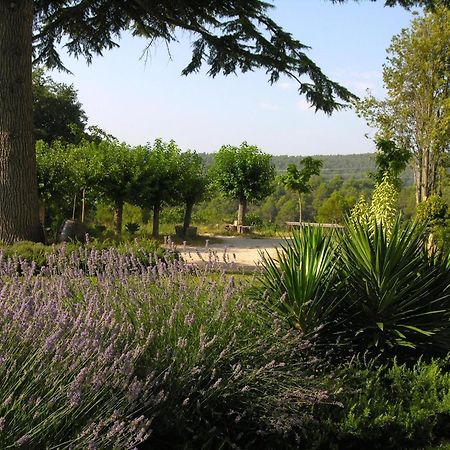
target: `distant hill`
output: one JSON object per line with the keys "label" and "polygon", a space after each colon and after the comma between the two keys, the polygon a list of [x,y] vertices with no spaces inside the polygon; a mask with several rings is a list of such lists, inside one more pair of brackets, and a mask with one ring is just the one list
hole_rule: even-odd
{"label": "distant hill", "polygon": [[[375,170],[375,164],[373,158],[373,154],[368,153],[362,154],[338,155],[317,155],[313,157],[323,160],[323,166],[321,172],[321,176],[328,180],[340,175],[344,179],[352,178],[357,179],[362,179],[366,178],[368,173]],[[302,161],[303,156],[281,155],[273,155],[272,161],[277,171],[281,172],[285,171],[288,165],[292,163],[298,165]],[[404,173],[402,177],[405,186],[413,185],[413,175],[412,171],[409,167]],[[213,165],[214,161],[214,154],[204,154],[200,154],[207,166]]]}

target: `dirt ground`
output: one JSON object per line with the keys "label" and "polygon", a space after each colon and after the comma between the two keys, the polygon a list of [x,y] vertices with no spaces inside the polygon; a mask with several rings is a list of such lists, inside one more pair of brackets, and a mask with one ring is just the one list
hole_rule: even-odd
{"label": "dirt ground", "polygon": [[268,253],[273,256],[276,252],[276,248],[285,240],[281,238],[269,238],[255,239],[237,236],[214,236],[221,241],[210,244],[207,240],[205,247],[195,247],[179,245],[177,249],[186,262],[191,263],[197,263],[212,260],[221,263],[232,263],[238,267],[255,268],[261,260],[261,253]]}

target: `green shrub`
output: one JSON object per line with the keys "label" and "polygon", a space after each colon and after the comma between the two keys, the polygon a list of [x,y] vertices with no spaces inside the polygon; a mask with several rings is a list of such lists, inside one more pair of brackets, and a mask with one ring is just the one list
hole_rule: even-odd
{"label": "green shrub", "polygon": [[418,221],[425,223],[429,234],[428,241],[428,246],[431,252],[437,247],[450,249],[449,244],[450,240],[449,225],[448,206],[445,200],[438,194],[433,194],[424,201],[417,205],[416,210],[416,216]]}
{"label": "green shrub", "polygon": [[262,217],[254,213],[248,213],[246,216],[246,223],[251,226],[256,228],[260,228],[264,225],[264,221]]}
{"label": "green shrub", "polygon": [[52,247],[46,246],[41,243],[36,243],[28,241],[21,241],[8,245],[1,244],[0,249],[4,258],[9,259],[17,258],[30,264],[34,263],[37,271],[38,270],[47,263],[47,255],[52,251]]}
{"label": "green shrub", "polygon": [[50,246],[46,246],[41,243],[36,243],[25,241],[17,242],[11,245],[1,245],[0,249],[5,259],[16,259],[16,266],[20,267],[20,261],[27,263],[29,265],[34,264],[36,273],[43,267],[48,265],[48,259],[49,255],[64,248],[64,255],[70,259],[70,255],[75,253],[80,262],[81,268],[86,268],[87,259],[92,251],[105,252],[113,248],[118,255],[127,256],[132,256],[136,259],[138,264],[145,267],[152,265],[158,260],[177,259],[179,255],[174,251],[164,249],[157,241],[151,240],[146,240],[125,242],[121,242],[113,240],[92,240],[84,244],[72,242]]}
{"label": "green shrub", "polygon": [[126,231],[130,233],[132,235],[136,234],[139,230],[140,229],[140,225],[138,223],[134,222],[127,222],[125,226]]}
{"label": "green shrub", "polygon": [[[422,359],[411,367],[404,364],[399,364],[394,360],[392,364],[378,366],[376,361],[360,361],[351,364],[338,374],[339,393],[335,397],[343,405],[340,411],[334,409],[335,416],[329,415],[327,419],[322,418],[330,428],[329,441],[337,440],[340,448],[352,449],[369,448],[390,449],[424,447],[437,440],[450,437],[450,383],[449,362],[448,358],[425,363]],[[327,413],[333,412],[328,408]]]}
{"label": "green shrub", "polygon": [[422,222],[426,222],[430,226],[442,226],[448,216],[448,206],[446,202],[442,197],[437,194],[434,194],[429,197],[425,201],[420,203],[416,208],[416,215],[418,220]]}

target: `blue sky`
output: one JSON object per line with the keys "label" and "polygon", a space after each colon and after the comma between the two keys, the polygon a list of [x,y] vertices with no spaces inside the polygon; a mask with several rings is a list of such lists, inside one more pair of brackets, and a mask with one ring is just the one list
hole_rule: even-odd
{"label": "blue sky", "polygon": [[[330,117],[309,108],[304,98],[297,94],[295,82],[286,78],[271,86],[263,71],[213,78],[207,77],[206,70],[186,77],[179,74],[189,61],[191,37],[186,33],[179,33],[179,43],[170,46],[170,56],[164,44],[152,47],[147,61],[140,59],[146,41],[123,35],[119,47],[95,59],[89,67],[83,59],[75,59],[64,56],[63,60],[74,75],[52,72],[52,78],[74,85],[91,124],[99,126],[119,139],[133,145],[144,144],[158,137],[168,140],[174,139],[182,149],[192,149],[201,152],[215,152],[224,144],[238,145],[245,140],[269,153],[295,155],[360,153],[373,151],[373,142],[364,136],[371,131],[351,110],[335,113]],[[382,68],[392,36],[409,25],[413,14],[401,8],[384,8],[381,2],[362,1],[336,5],[324,0],[275,0],[270,16],[303,43],[312,47],[308,54],[330,78],[344,85],[357,95],[363,95],[367,87],[377,95],[382,96]]]}

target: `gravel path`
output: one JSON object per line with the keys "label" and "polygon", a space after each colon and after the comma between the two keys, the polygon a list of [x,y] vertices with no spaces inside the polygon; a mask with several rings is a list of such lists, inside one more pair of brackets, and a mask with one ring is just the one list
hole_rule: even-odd
{"label": "gravel path", "polygon": [[214,236],[222,241],[219,243],[207,244],[203,247],[178,246],[177,249],[185,260],[187,262],[197,263],[202,261],[208,261],[211,257],[220,262],[233,262],[239,267],[256,267],[261,259],[260,252],[266,252],[271,255],[275,255],[276,249],[284,240],[283,238],[273,238],[253,239],[244,237],[230,236]]}

